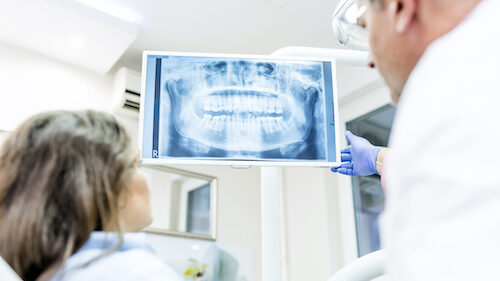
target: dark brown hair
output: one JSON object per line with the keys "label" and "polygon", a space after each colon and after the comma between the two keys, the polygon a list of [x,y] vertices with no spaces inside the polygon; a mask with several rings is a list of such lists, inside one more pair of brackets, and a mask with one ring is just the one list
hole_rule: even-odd
{"label": "dark brown hair", "polygon": [[6,139],[0,150],[0,254],[24,280],[48,280],[64,264],[65,260],[80,248],[88,239],[92,231],[101,229],[103,225],[109,225],[121,230],[118,219],[118,200],[125,188],[125,184],[137,164],[137,152],[124,128],[110,115],[94,111],[69,112],[58,111],[39,114],[26,121]]}

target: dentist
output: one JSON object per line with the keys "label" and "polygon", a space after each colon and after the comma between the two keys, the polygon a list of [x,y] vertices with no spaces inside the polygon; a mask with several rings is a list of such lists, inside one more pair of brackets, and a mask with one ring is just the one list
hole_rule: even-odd
{"label": "dentist", "polygon": [[[384,247],[388,249],[387,270],[392,280],[496,280],[500,274],[500,178],[497,173],[500,169],[500,127],[496,124],[500,119],[500,86],[498,82],[500,58],[500,35],[495,26],[500,8],[500,1],[492,0],[362,0],[358,1],[344,1],[339,5],[356,4],[359,12],[355,27],[367,30],[373,59],[370,64],[377,67],[391,91],[391,97],[398,106],[383,173],[388,191],[386,211],[382,219],[382,237]],[[374,172],[373,159],[379,155],[371,147],[366,154],[370,162],[368,172]],[[343,157],[356,168],[355,155],[360,155],[352,145],[350,152],[351,158]],[[337,172],[348,172],[340,168]]]}

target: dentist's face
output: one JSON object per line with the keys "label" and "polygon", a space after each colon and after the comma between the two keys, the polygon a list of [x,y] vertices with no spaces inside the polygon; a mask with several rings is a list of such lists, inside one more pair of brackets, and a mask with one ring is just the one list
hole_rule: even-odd
{"label": "dentist's face", "polygon": [[226,59],[179,65],[176,69],[169,71],[164,87],[170,98],[173,123],[177,132],[184,138],[194,141],[206,152],[213,148],[227,151],[244,152],[259,152],[277,149],[289,155],[295,149],[300,152],[296,144],[306,140],[311,133],[315,107],[321,89],[318,76],[320,64],[304,64],[293,68],[288,65],[256,61],[230,60]]}

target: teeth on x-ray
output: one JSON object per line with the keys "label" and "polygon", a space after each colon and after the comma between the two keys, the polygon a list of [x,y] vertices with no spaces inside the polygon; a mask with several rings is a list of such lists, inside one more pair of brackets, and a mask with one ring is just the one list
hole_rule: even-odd
{"label": "teeth on x-ray", "polygon": [[233,94],[227,90],[223,91],[215,90],[216,94],[210,94],[205,96],[203,100],[203,121],[207,126],[216,131],[221,132],[224,130],[231,134],[239,134],[246,133],[249,135],[256,135],[262,130],[267,134],[271,134],[280,131],[286,127],[283,114],[283,101],[278,98],[277,95],[249,94],[244,95],[238,94]]}
{"label": "teeth on x-ray", "polygon": [[258,114],[262,113],[267,114],[283,114],[283,104],[278,98],[272,97],[243,96],[231,96],[233,97],[225,96],[225,97],[217,95],[215,96],[211,96],[205,97],[203,108],[205,113],[215,114],[223,112],[228,113],[233,113],[246,112],[254,114]]}
{"label": "teeth on x-ray", "polygon": [[221,132],[225,129],[231,131],[234,133],[248,132],[248,130],[250,134],[257,134],[258,130],[262,129],[268,134],[280,131],[286,127],[285,123],[282,116],[273,117],[269,116],[265,117],[263,116],[257,116],[243,117],[232,115],[219,115],[213,116],[208,114],[204,114],[203,119],[204,123],[212,129]]}

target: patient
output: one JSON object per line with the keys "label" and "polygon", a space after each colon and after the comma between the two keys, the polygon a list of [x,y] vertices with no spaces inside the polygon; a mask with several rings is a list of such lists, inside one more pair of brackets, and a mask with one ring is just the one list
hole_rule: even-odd
{"label": "patient", "polygon": [[67,112],[46,112],[33,117],[24,123],[6,139],[0,151],[0,254],[24,280],[155,280],[176,281],[182,279],[173,270],[156,257],[140,233],[129,233],[139,231],[151,222],[149,191],[144,177],[138,170],[138,153],[125,130],[112,116],[95,111]]}

